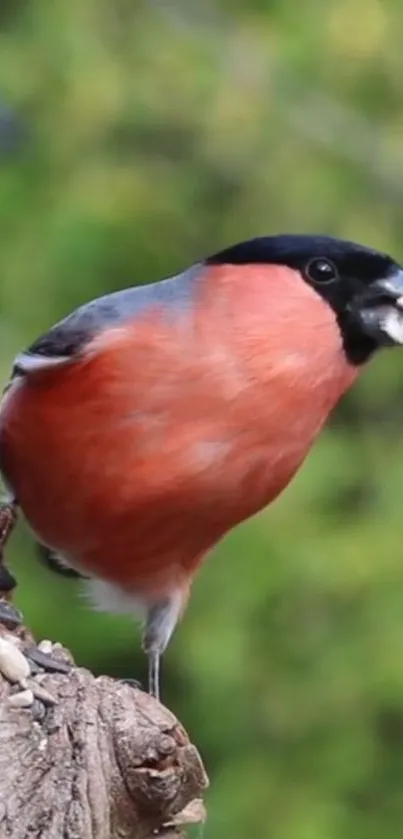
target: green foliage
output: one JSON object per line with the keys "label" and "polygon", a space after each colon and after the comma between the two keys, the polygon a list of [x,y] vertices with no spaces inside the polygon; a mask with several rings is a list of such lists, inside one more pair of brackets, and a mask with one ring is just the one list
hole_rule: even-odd
{"label": "green foliage", "polygon": [[[0,372],[5,381],[13,354],[60,316],[88,298],[116,288],[161,277],[228,243],[254,235],[277,231],[323,231],[370,243],[402,258],[403,196],[403,93],[402,8],[398,0],[305,0],[204,3],[134,3],[129,0],[8,0],[0,8],[0,223],[1,227]],[[190,608],[164,662],[164,696],[199,745],[212,779],[206,835],[211,839],[246,839],[252,835],[282,839],[393,839],[401,834],[403,818],[403,595],[402,529],[403,449],[402,355],[386,354],[376,361],[341,407],[293,485],[272,508],[228,537],[198,576]],[[18,600],[37,635],[59,638],[72,647],[78,661],[103,673],[146,676],[137,635],[130,622],[89,612],[74,582],[59,582],[35,563],[28,534],[22,528],[13,542],[13,565],[20,579]]]}

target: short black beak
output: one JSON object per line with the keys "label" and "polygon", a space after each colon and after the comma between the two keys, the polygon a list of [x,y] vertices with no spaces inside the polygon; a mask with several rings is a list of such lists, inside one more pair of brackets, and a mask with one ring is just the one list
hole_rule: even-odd
{"label": "short black beak", "polygon": [[359,295],[352,301],[351,312],[359,321],[362,329],[365,333],[377,341],[378,345],[391,346],[403,343],[403,268],[397,267],[384,278],[379,279],[370,284],[363,293]]}

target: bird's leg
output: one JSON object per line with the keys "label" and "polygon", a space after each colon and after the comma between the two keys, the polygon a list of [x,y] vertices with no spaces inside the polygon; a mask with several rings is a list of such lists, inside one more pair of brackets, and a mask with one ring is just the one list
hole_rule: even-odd
{"label": "bird's leg", "polygon": [[157,650],[150,650],[148,653],[148,691],[150,695],[155,697],[158,701],[160,698],[160,665],[161,653]]}
{"label": "bird's leg", "polygon": [[168,604],[161,603],[151,607],[148,611],[143,639],[143,647],[148,659],[148,692],[158,700],[160,699],[160,658],[162,653],[161,642],[161,623]]}
{"label": "bird's leg", "polygon": [[[16,588],[17,582],[4,563],[4,549],[16,525],[18,504],[14,498],[14,500],[0,504],[0,621],[11,630],[22,625],[22,615],[9,601],[12,591]],[[34,646],[27,651],[27,656],[37,665],[50,672],[69,672],[71,666],[59,661],[44,653],[38,647]]]}
{"label": "bird's leg", "polygon": [[153,604],[148,610],[143,638],[143,648],[148,658],[148,692],[158,700],[160,699],[160,664],[162,655],[168,644],[177,622],[180,614],[183,600],[182,592],[177,591]]}
{"label": "bird's leg", "polygon": [[17,505],[15,500],[0,504],[0,591],[8,595],[16,586],[16,581],[4,564],[4,549],[14,529],[17,518]]}
{"label": "bird's leg", "polygon": [[15,588],[17,584],[15,579],[9,571],[4,563],[4,549],[13,531],[17,517],[17,505],[15,499],[4,503],[0,505],[0,619],[6,626],[13,627],[20,625],[22,622],[22,617],[18,611],[8,601],[12,592]]}

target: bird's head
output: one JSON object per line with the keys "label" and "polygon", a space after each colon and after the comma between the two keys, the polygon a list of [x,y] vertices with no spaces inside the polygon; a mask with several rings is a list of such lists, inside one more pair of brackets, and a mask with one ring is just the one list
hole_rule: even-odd
{"label": "bird's head", "polygon": [[280,235],[254,239],[229,248],[210,258],[207,264],[247,265],[267,264],[287,267],[294,270],[332,309],[339,325],[346,354],[351,364],[359,365],[367,361],[378,348],[403,344],[403,268],[389,256],[366,247],[325,236],[299,235]]}

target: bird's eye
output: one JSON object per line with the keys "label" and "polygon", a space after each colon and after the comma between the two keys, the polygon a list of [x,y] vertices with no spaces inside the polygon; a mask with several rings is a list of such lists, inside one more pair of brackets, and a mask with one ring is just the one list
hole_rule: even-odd
{"label": "bird's eye", "polygon": [[328,284],[338,280],[338,272],[336,267],[330,260],[319,257],[311,260],[306,267],[306,273],[309,279],[316,284]]}

